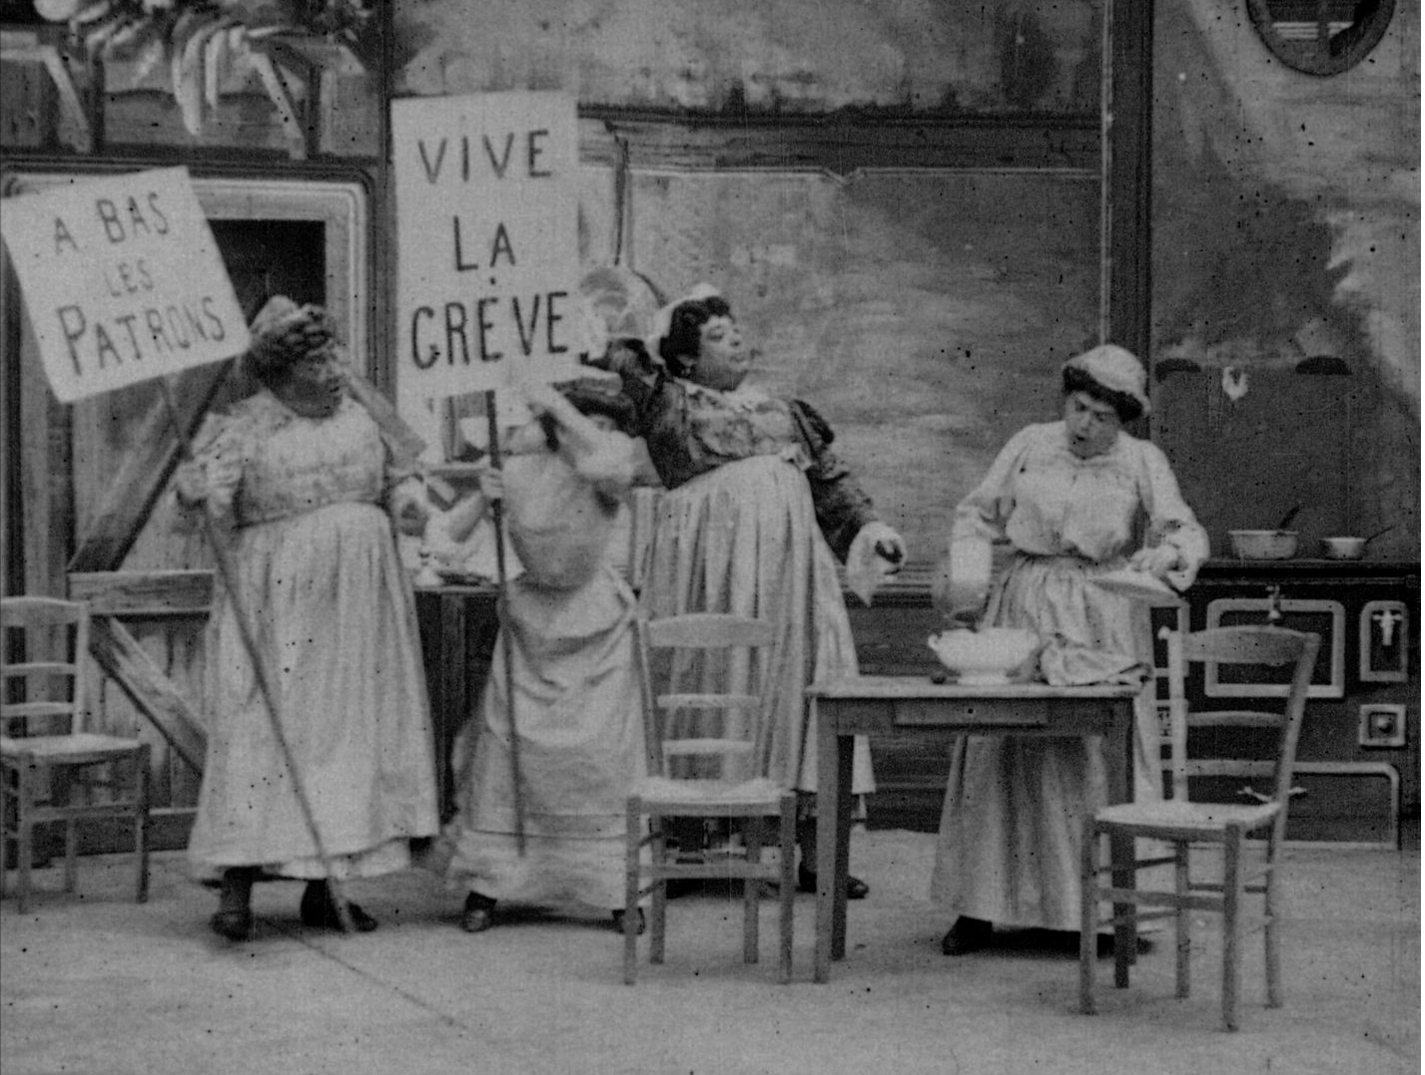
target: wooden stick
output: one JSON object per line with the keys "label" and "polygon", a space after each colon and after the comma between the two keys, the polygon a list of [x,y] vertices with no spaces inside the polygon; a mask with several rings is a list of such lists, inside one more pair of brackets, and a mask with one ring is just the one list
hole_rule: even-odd
{"label": "wooden stick", "polygon": [[[325,848],[291,748],[281,724],[266,666],[259,654],[225,546],[213,518],[210,504],[205,497],[202,514],[206,534],[213,551],[218,571],[231,602],[241,641],[253,666],[255,677],[274,737],[282,754],[305,822],[326,876],[326,883],[344,933],[354,933],[355,929],[349,906]],[[193,457],[190,443],[179,417],[168,378],[159,378],[163,398],[179,444],[183,461],[192,461]]]}
{"label": "wooden stick", "polygon": [[[510,751],[517,851],[520,856],[526,855],[526,843],[519,740],[515,717],[515,689],[509,624],[507,619],[508,601],[508,581],[504,546],[502,498],[491,500],[490,509],[494,532],[500,597],[498,611],[500,624],[498,638],[506,684],[506,713],[510,734]],[[485,403],[487,415],[490,464],[498,471],[503,466],[499,444],[495,389],[485,391]]]}

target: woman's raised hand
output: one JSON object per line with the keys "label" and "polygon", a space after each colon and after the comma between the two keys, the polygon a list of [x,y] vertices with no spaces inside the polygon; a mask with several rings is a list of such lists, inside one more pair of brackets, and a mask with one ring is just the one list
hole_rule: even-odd
{"label": "woman's raised hand", "polygon": [[486,466],[479,471],[477,476],[480,492],[487,501],[494,501],[503,499],[503,478],[502,471],[492,466]]}

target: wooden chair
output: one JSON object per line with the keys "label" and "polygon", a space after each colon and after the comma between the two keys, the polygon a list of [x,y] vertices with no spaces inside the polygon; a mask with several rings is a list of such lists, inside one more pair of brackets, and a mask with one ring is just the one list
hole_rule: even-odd
{"label": "wooden chair", "polygon": [[[648,673],[656,653],[674,661],[697,661],[714,678],[732,668],[749,668],[756,682],[765,681],[772,658],[773,626],[764,621],[722,614],[693,614],[639,622],[638,628],[650,775],[627,798],[627,827],[624,980],[631,985],[636,975],[638,918],[632,909],[651,892],[650,963],[664,962],[667,886],[669,880],[738,878],[743,881],[745,962],[758,961],[758,901],[763,881],[778,884],[780,908],[780,981],[791,981],[792,961],[796,796],[766,776],[772,729],[759,719],[761,700],[757,693],[654,694]],[[707,852],[696,862],[680,861],[667,840],[664,825],[667,818],[744,819],[743,848]],[[763,818],[778,817],[779,864],[763,863]],[[696,713],[701,727],[695,736],[668,735],[669,718],[675,713]],[[687,776],[688,770],[712,771],[712,776]]]}
{"label": "wooden chair", "polygon": [[[1292,790],[1292,773],[1309,684],[1320,643],[1319,635],[1272,627],[1239,626],[1188,633],[1167,631],[1174,797],[1160,802],[1120,804],[1103,808],[1085,822],[1081,864],[1082,900],[1080,995],[1082,1012],[1092,1013],[1097,907],[1102,898],[1114,902],[1112,923],[1135,926],[1140,919],[1173,917],[1176,925],[1176,996],[1189,996],[1189,911],[1212,911],[1222,914],[1223,942],[1222,1012],[1226,1029],[1237,1030],[1241,935],[1246,931],[1241,911],[1247,894],[1263,895],[1267,1005],[1281,1006],[1278,918],[1279,860]],[[1187,782],[1193,766],[1187,756],[1188,730],[1215,726],[1235,729],[1268,728],[1278,733],[1270,796],[1242,789],[1257,801],[1250,804],[1195,803],[1187,799]],[[1291,681],[1283,712],[1233,711],[1191,714],[1185,698],[1189,661],[1292,667]],[[1105,836],[1152,838],[1172,844],[1172,856],[1121,863],[1100,864],[1100,839]],[[1101,874],[1173,863],[1176,879],[1171,893],[1122,886],[1118,875],[1106,885],[1099,882]],[[1194,881],[1189,874],[1190,850],[1195,844],[1220,846],[1224,868],[1221,883]],[[1200,772],[1260,774],[1262,762],[1213,760]],[[1244,857],[1246,838],[1255,833],[1265,834],[1265,852],[1261,864],[1250,874]],[[1132,956],[1119,946],[1115,954],[1115,985],[1126,988]],[[1138,905],[1169,908],[1140,916]]]}
{"label": "wooden chair", "polygon": [[[30,891],[35,826],[58,821],[65,825],[64,891],[75,891],[77,869],[77,822],[112,815],[133,822],[137,901],[147,899],[150,746],[139,740],[84,732],[85,688],[89,670],[89,612],[85,604],[46,597],[11,597],[0,600],[0,634],[3,638],[5,660],[0,669],[0,766],[3,770],[4,843],[17,871],[17,909],[25,911]],[[54,655],[42,648],[60,630],[66,636],[62,645],[53,641]],[[96,801],[95,790],[106,792]]]}

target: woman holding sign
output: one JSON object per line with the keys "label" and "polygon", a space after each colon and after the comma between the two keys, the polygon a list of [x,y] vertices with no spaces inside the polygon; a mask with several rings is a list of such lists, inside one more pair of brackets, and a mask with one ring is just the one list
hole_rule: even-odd
{"label": "woman holding sign", "polygon": [[[275,877],[307,880],[299,911],[304,925],[339,929],[341,919],[326,880],[375,876],[407,867],[410,839],[435,835],[438,824],[428,705],[411,594],[391,528],[419,534],[427,517],[422,485],[399,465],[371,415],[345,389],[326,312],[279,297],[270,300],[254,321],[247,364],[264,387],[224,415],[210,418],[176,480],[177,503],[190,517],[207,510],[225,539],[235,594],[218,595],[209,626],[207,678],[208,746],[197,816],[189,844],[189,860],[202,880],[221,880],[220,906],[211,923],[219,935],[239,941],[252,934],[251,889],[254,880]],[[268,713],[252,659],[262,661],[279,712]],[[368,932],[377,923],[356,904],[346,904],[353,927]],[[274,733],[273,718],[279,721],[291,760]],[[252,653],[236,618],[243,610]]]}
{"label": "woman holding sign", "polygon": [[[506,586],[501,607],[500,649],[510,652],[509,677],[498,673],[488,678],[472,726],[458,741],[458,814],[445,829],[451,856],[445,876],[468,890],[459,924],[476,934],[494,925],[497,902],[600,908],[621,931],[625,897],[625,820],[628,791],[646,772],[643,714],[634,647],[635,598],[608,553],[636,469],[635,442],[623,432],[632,409],[616,389],[578,381],[562,391],[530,382],[521,391],[535,416],[506,438],[503,466],[483,472],[480,491],[452,508],[454,536],[463,537],[498,499],[523,572]],[[513,773],[517,755],[523,808],[517,807]]]}
{"label": "woman holding sign", "polygon": [[[847,467],[829,450],[834,436],[826,421],[806,402],[772,398],[743,384],[757,353],[746,347],[726,299],[706,286],[660,311],[650,347],[663,362],[657,366],[642,347],[615,349],[611,356],[639,413],[637,431],[644,436],[652,463],[669,492],[661,500],[649,550],[641,602],[651,616],[692,612],[733,612],[772,620],[779,631],[765,719],[772,721],[771,775],[785,786],[809,793],[815,788],[815,732],[805,727],[804,689],[815,678],[857,671],[857,658],[835,561],[845,561],[854,586],[866,601],[878,580],[896,571],[906,552],[901,537],[879,518]],[[808,809],[799,830],[801,890],[815,891],[815,828]],[[852,791],[859,794],[874,790],[866,740],[858,739]],[[864,898],[868,886],[854,877],[848,880],[848,897]],[[658,689],[697,693],[697,683],[681,682]]]}

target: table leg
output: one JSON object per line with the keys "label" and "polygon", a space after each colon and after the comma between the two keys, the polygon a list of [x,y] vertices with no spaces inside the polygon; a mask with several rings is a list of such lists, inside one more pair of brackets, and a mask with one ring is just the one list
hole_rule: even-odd
{"label": "table leg", "polygon": [[[1110,747],[1106,752],[1108,759],[1108,798],[1112,804],[1130,802],[1133,797],[1135,735],[1134,707],[1131,700],[1116,703]],[[1128,967],[1136,961],[1136,905],[1130,902],[1116,902],[1112,905],[1115,924],[1115,987],[1124,988],[1128,986]],[[1132,865],[1135,855],[1134,839],[1130,836],[1112,835],[1110,839],[1110,853],[1112,886],[1119,889],[1133,888],[1135,875]]]}
{"label": "table leg", "polygon": [[835,917],[834,896],[836,879],[838,802],[840,795],[840,767],[838,763],[838,744],[834,723],[817,717],[817,701],[811,700],[812,714],[817,733],[817,874],[818,880],[816,904],[814,982],[828,982],[833,954],[833,922]]}
{"label": "table leg", "polygon": [[832,905],[833,909],[831,954],[833,960],[845,959],[847,925],[847,881],[849,874],[849,842],[853,802],[852,785],[855,740],[854,736],[838,734],[836,738],[837,795],[835,801],[835,857],[832,890]]}

